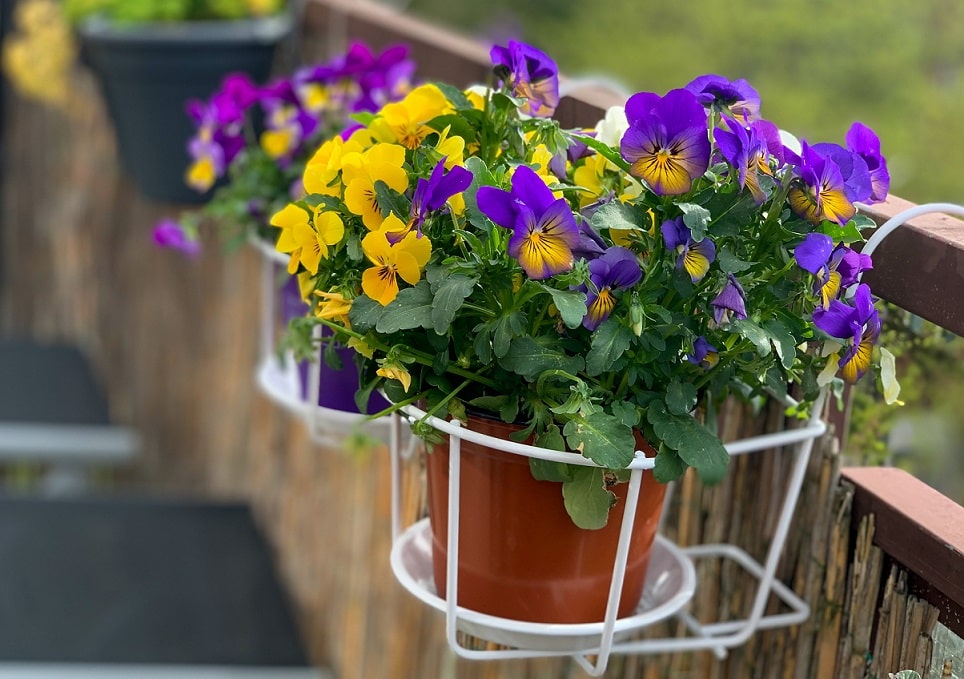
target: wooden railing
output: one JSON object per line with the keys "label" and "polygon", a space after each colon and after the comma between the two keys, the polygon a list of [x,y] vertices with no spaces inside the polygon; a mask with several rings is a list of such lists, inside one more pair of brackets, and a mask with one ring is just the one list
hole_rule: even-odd
{"label": "wooden railing", "polygon": [[[258,352],[259,260],[252,251],[223,255],[214,242],[194,262],[150,248],[150,226],[178,208],[144,201],[118,169],[107,117],[90,77],[82,71],[75,77],[71,116],[52,114],[25,102],[11,101],[5,127],[0,325],[5,332],[71,340],[88,351],[107,387],[115,420],[138,428],[146,445],[131,481],[144,486],[250,499],[274,544],[313,659],[343,678],[458,676],[462,679],[579,676],[568,660],[481,663],[455,660],[446,648],[443,619],[396,584],[387,561],[391,540],[387,464],[380,454],[358,459],[312,445],[302,426],[253,390],[252,375]],[[796,628],[761,633],[722,661],[709,654],[613,658],[607,677],[860,677],[908,668],[927,656],[929,630],[938,616],[958,634],[964,564],[961,507],[938,499],[913,477],[901,478],[897,491],[880,485],[874,476],[891,470],[847,470],[841,483],[837,439],[820,440],[778,576],[811,603],[812,618]],[[883,297],[961,335],[964,329],[964,226],[952,218],[924,217],[899,230],[878,249],[872,285]],[[339,48],[350,35],[380,46],[399,41],[411,43],[422,76],[462,83],[484,81],[489,71],[487,48],[363,0],[308,0],[302,42],[307,59]],[[737,458],[726,482],[708,490],[688,476],[680,486],[666,529],[678,542],[735,541],[759,556],[772,528],[767,524],[788,466],[781,455]],[[620,97],[602,88],[583,88],[567,93],[558,115],[567,126],[591,125]],[[695,606],[698,611],[720,600],[717,588],[727,593],[726,608],[745,607],[742,583],[724,569],[708,566]],[[745,414],[728,418],[733,437],[760,424]],[[896,198],[874,208],[878,221],[899,211],[906,203]],[[911,633],[898,611],[911,611],[920,622]],[[408,487],[419,489],[419,468],[411,465]],[[890,590],[891,563],[900,565]],[[782,418],[778,408],[766,418]]]}

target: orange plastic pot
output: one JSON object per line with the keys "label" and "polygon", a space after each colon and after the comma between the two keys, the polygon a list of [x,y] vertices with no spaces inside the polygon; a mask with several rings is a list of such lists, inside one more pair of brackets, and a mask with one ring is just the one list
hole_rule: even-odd
{"label": "orange plastic pot", "polygon": [[[619,498],[604,529],[586,531],[575,526],[565,510],[560,483],[534,480],[527,457],[507,453],[463,440],[461,444],[460,531],[458,586],[458,604],[475,611],[511,619],[550,623],[594,623],[604,619],[628,484],[623,482],[610,488]],[[644,473],[618,614],[627,617],[639,603],[666,488],[655,481],[651,472]],[[437,445],[427,457],[429,511],[433,534],[433,569],[437,591],[444,598],[446,589],[449,460],[448,445]],[[506,438],[516,427],[492,420],[471,418],[469,428],[497,438]],[[651,450],[642,437],[637,434],[638,449]]]}

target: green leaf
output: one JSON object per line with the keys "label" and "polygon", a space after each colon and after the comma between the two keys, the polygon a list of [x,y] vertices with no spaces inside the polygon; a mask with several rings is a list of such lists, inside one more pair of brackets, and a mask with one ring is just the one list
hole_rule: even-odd
{"label": "green leaf", "polygon": [[434,296],[432,315],[432,320],[435,332],[440,335],[445,334],[448,330],[458,311],[464,302],[471,294],[478,279],[458,274],[454,274],[432,282],[431,286]]}
{"label": "green leaf", "polygon": [[594,213],[590,221],[594,228],[599,229],[644,230],[639,224],[638,213],[631,207],[619,201],[612,201],[599,207]]}
{"label": "green leaf", "polygon": [[[469,223],[479,229],[484,233],[488,233],[491,227],[491,223],[485,215],[478,209],[476,198],[477,192],[480,186],[498,186],[498,183],[481,158],[473,156],[466,159],[464,165],[473,175],[473,180],[470,186],[464,193],[466,208],[466,217]],[[476,252],[481,249],[476,247]]]}
{"label": "green leaf", "polygon": [[769,355],[771,350],[770,337],[767,332],[751,321],[747,319],[738,319],[730,322],[730,328],[738,334],[747,339],[756,347],[757,351],[760,356],[765,356]]}
{"label": "green leaf", "polygon": [[633,428],[637,427],[639,423],[639,410],[635,404],[623,401],[617,401],[612,404],[611,409],[612,413],[620,422],[626,426]]}
{"label": "green leaf", "polygon": [[725,474],[729,461],[729,456],[721,441],[693,418],[688,416],[676,416],[663,409],[661,404],[656,402],[650,408],[647,414],[656,436],[666,447],[676,450],[681,460],[688,465],[695,468],[701,480],[707,484],[719,482]]}
{"label": "green leaf", "polygon": [[510,350],[498,360],[503,368],[520,375],[533,379],[546,370],[557,369],[573,374],[577,373],[585,366],[581,357],[568,356],[553,348],[556,344],[552,338],[540,338],[542,341],[526,336],[514,338],[511,342]]}
{"label": "green leaf", "polygon": [[766,324],[766,330],[771,336],[773,347],[784,368],[788,370],[793,366],[796,358],[797,342],[784,323],[780,320],[776,319]]}
{"label": "green leaf", "polygon": [[378,320],[385,309],[381,304],[365,295],[361,295],[353,300],[349,315],[349,319],[351,323],[352,329],[359,333],[367,333],[375,328]]}
{"label": "green leaf", "polygon": [[597,468],[580,466],[573,470],[573,479],[562,483],[562,492],[566,510],[576,526],[586,530],[602,529],[608,521],[609,511],[615,501],[615,495],[606,489],[603,470]]}
{"label": "green leaf", "polygon": [[861,232],[862,230],[870,228],[876,228],[876,223],[869,217],[865,215],[857,215],[842,226],[830,221],[825,221],[819,226],[819,231],[831,237],[835,242],[849,244],[865,240]]}
{"label": "green leaf", "polygon": [[656,456],[653,471],[655,479],[660,483],[669,483],[677,480],[682,477],[688,466],[681,460],[677,451],[663,447]]}
{"label": "green leaf", "polygon": [[492,341],[493,343],[492,349],[496,357],[500,358],[504,356],[508,353],[512,339],[522,335],[525,329],[525,317],[520,311],[512,311],[497,318],[493,323]]}
{"label": "green leaf", "polygon": [[632,330],[622,325],[615,319],[607,319],[593,334],[590,351],[586,354],[586,372],[591,376],[598,376],[609,370],[617,359],[628,349],[634,337]]}
{"label": "green leaf", "polygon": [[401,194],[391,188],[383,180],[376,180],[374,184],[376,199],[382,215],[387,216],[391,211],[404,222],[408,217],[411,209],[411,203]]}
{"label": "green leaf", "polygon": [[319,205],[324,205],[327,210],[338,211],[341,206],[341,201],[336,197],[320,194],[312,194],[304,197],[304,203],[310,206],[315,207]]}
{"label": "green leaf", "polygon": [[558,290],[545,285],[540,286],[551,295],[554,303],[560,314],[565,325],[569,328],[575,328],[580,326],[587,310],[586,303],[586,294],[578,291],[570,291]]}
{"label": "green leaf", "polygon": [[691,203],[683,203],[678,206],[682,211],[684,224],[690,229],[692,238],[695,242],[699,242],[704,239],[711,215],[710,211],[702,206]]}
{"label": "green leaf", "polygon": [[457,136],[467,140],[472,140],[476,138],[476,132],[466,118],[459,114],[451,114],[437,117],[428,122],[428,126],[441,133],[446,128],[450,128],[448,134],[449,138]]}
{"label": "green leaf", "polygon": [[360,124],[367,127],[376,117],[374,113],[363,111],[359,111],[361,112],[356,112],[349,115],[351,119]]}
{"label": "green leaf", "polygon": [[636,444],[632,429],[613,416],[602,412],[596,412],[589,418],[577,416],[566,423],[563,430],[568,446],[572,450],[580,452],[597,464],[610,469],[626,468],[633,460]]}
{"label": "green leaf", "polygon": [[421,281],[414,287],[400,290],[396,299],[386,306],[383,313],[376,323],[376,330],[380,333],[392,333],[402,330],[413,329],[418,327],[429,329],[433,327],[432,313],[433,309],[433,298],[430,285],[425,281]]}
{"label": "green leaf", "polygon": [[727,247],[723,245],[717,253],[716,261],[720,268],[725,273],[736,274],[749,268],[753,265],[740,259]]}
{"label": "green leaf", "polygon": [[529,458],[530,471],[535,479],[540,481],[559,482],[571,481],[573,477],[572,469],[577,467],[559,462],[544,460],[537,458]]}
{"label": "green leaf", "polygon": [[434,82],[434,84],[456,108],[472,108],[472,105],[461,89],[444,82]]}
{"label": "green leaf", "polygon": [[665,396],[665,401],[670,413],[684,416],[689,414],[695,406],[697,401],[697,390],[693,384],[674,381],[668,385]]}
{"label": "green leaf", "polygon": [[487,364],[491,362],[492,354],[492,335],[490,330],[483,325],[476,327],[476,335],[472,345],[479,360],[482,364]]}
{"label": "green leaf", "polygon": [[630,164],[620,155],[619,151],[600,141],[592,137],[580,135],[573,135],[574,138],[591,148],[621,169],[625,172],[630,173]]}

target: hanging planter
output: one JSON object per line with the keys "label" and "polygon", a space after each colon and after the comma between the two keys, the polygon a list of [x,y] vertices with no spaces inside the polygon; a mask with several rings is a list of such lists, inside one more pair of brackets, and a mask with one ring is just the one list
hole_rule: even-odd
{"label": "hanging planter", "polygon": [[269,76],[276,46],[292,31],[293,21],[289,14],[242,20],[161,22],[122,24],[96,17],[81,22],[77,28],[83,56],[96,75],[115,127],[118,147],[123,166],[145,196],[158,201],[181,203],[198,203],[206,201],[209,194],[199,194],[184,184],[184,172],[190,162],[184,142],[192,136],[194,126],[183,108],[188,99],[206,97],[217,88],[227,73],[241,71],[259,83]]}
{"label": "hanging planter", "polygon": [[[309,308],[302,297],[297,278],[287,273],[288,258],[260,239],[252,237],[249,241],[262,257],[261,358],[257,369],[256,380],[263,393],[290,412],[305,419],[313,438],[324,445],[340,446],[345,436],[364,423],[365,432],[379,440],[387,440],[388,420],[364,422],[364,416],[378,412],[389,406],[388,402],[378,393],[371,393],[365,414],[359,411],[354,396],[359,387],[359,378],[353,349],[345,347],[334,348],[341,362],[341,368],[334,368],[325,361],[322,349],[314,361],[298,361],[292,352],[278,352],[278,337],[293,319],[305,316]],[[316,400],[308,396],[317,393]]]}

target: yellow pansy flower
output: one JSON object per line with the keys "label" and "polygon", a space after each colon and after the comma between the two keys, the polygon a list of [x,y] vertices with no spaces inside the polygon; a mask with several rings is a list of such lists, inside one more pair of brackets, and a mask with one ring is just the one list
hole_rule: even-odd
{"label": "yellow pansy flower", "polygon": [[402,385],[405,392],[409,391],[411,384],[411,375],[405,368],[397,364],[391,365],[384,365],[376,370],[376,374],[382,377],[399,381]]}
{"label": "yellow pansy flower", "polygon": [[204,155],[192,162],[185,172],[184,180],[187,185],[200,192],[205,192],[211,188],[217,179],[217,171],[213,160],[210,156]]}
{"label": "yellow pansy flower", "polygon": [[598,199],[605,191],[602,179],[608,162],[604,156],[597,154],[585,158],[582,164],[573,171],[573,180],[576,185],[589,190],[580,194],[580,207],[584,207]]}
{"label": "yellow pansy flower", "polygon": [[337,322],[346,327],[350,327],[349,314],[353,300],[344,297],[341,293],[334,291],[325,292],[321,291],[315,291],[314,294],[322,299],[318,303],[315,315],[319,318]]}
{"label": "yellow pansy flower", "polygon": [[452,105],[437,86],[429,84],[417,87],[407,94],[401,101],[388,104],[383,107],[380,121],[392,134],[397,141],[409,149],[417,148],[423,139],[435,131],[424,124],[430,120],[453,111]]}
{"label": "yellow pansy flower", "polygon": [[366,227],[371,230],[377,230],[382,224],[383,218],[375,190],[375,181],[381,181],[397,192],[404,192],[408,187],[408,175],[403,166],[405,159],[405,149],[397,144],[380,143],[361,153],[351,153],[344,156],[342,163],[342,180],[344,184],[344,202],[349,211],[361,217]]}
{"label": "yellow pansy flower", "polygon": [[[428,262],[431,255],[431,242],[427,236],[420,237],[414,232],[410,232],[393,246],[389,241],[384,230],[368,234],[362,241],[362,247],[366,257],[375,265],[362,272],[362,289],[367,296],[385,306],[395,299],[399,290],[397,276],[414,286],[420,280],[422,270]],[[388,228],[404,229],[405,225],[395,215],[390,215],[389,219],[394,219],[397,224],[389,223]]]}
{"label": "yellow pansy flower", "polygon": [[321,207],[315,209],[313,226],[310,220],[308,212],[291,203],[271,218],[271,224],[282,229],[275,247],[279,252],[290,253],[288,272],[293,275],[298,269],[299,263],[312,274],[316,274],[321,259],[327,256],[329,245],[337,244],[344,236],[344,225],[339,215],[335,212],[329,211],[325,212]]}

